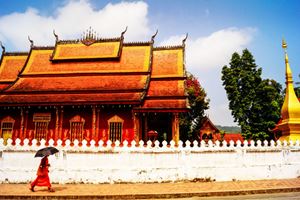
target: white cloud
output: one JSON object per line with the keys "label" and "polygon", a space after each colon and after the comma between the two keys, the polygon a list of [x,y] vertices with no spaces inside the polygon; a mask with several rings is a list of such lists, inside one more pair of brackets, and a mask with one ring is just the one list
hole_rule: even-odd
{"label": "white cloud", "polygon": [[[215,124],[228,125],[234,125],[230,110],[228,108],[228,102],[225,91],[222,85],[221,76],[221,70],[223,66],[229,63],[231,56],[235,51],[240,52],[249,45],[257,29],[252,28],[246,28],[242,29],[234,28],[229,28],[227,29],[219,30],[205,37],[193,38],[188,38],[186,46],[186,66],[187,70],[199,78],[200,83],[204,88],[210,100],[210,108],[207,113]],[[160,45],[177,45],[182,43],[182,39],[186,36],[183,35],[179,36],[173,36],[162,42]]]}
{"label": "white cloud", "polygon": [[130,41],[145,40],[149,40],[151,34],[149,30],[147,14],[148,12],[148,5],[142,1],[134,2],[123,2],[115,4],[108,3],[103,9],[95,10],[88,0],[83,0],[79,1],[70,1],[66,4],[55,11],[53,15],[49,16],[44,16],[37,10],[33,8],[29,8],[23,13],[13,13],[0,17],[0,39],[14,50],[28,50],[29,44],[27,37],[29,35],[36,45],[53,45],[54,43],[53,28],[61,39],[74,39],[79,38],[83,31],[91,26],[101,37],[118,37],[127,25],[128,26],[128,30],[125,36],[125,40]]}
{"label": "white cloud", "polygon": [[[254,33],[255,33],[255,28],[236,29],[238,28],[228,28],[213,33],[206,37],[201,37],[194,39],[188,38],[186,48],[186,59],[187,65],[191,71],[197,71],[205,69],[213,69],[218,68],[222,66],[228,62],[233,52],[238,51],[238,52],[245,48],[250,43]],[[185,36],[181,35],[182,36],[172,36],[163,42],[159,45],[173,45],[180,44]]]}

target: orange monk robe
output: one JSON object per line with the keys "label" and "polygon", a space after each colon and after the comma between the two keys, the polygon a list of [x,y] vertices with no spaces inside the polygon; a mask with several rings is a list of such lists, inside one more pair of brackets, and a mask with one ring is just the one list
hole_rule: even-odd
{"label": "orange monk robe", "polygon": [[47,156],[45,156],[41,161],[41,162],[37,171],[37,178],[31,183],[31,187],[34,188],[36,186],[48,186],[46,187],[51,188],[51,185],[48,173],[48,169],[49,165]]}

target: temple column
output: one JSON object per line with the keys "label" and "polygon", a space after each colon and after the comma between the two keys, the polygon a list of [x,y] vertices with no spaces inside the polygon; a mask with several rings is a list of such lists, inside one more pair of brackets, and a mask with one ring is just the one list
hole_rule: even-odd
{"label": "temple column", "polygon": [[59,111],[57,107],[55,108],[56,110],[56,116],[55,131],[54,138],[53,138],[56,142],[59,137]]}
{"label": "temple column", "polygon": [[172,139],[175,143],[177,146],[179,139],[179,117],[178,113],[173,113],[172,118]]}
{"label": "temple column", "polygon": [[[27,109],[25,112],[24,127],[24,133],[23,133],[26,139],[27,131],[28,118],[28,114],[29,112]],[[30,135],[31,136],[30,134],[28,139],[30,139]]]}
{"label": "temple column", "polygon": [[95,142],[98,142],[99,138],[99,129],[100,115],[100,110],[98,107],[96,110],[97,113],[96,118],[96,129]]}
{"label": "temple column", "polygon": [[22,141],[24,138],[24,111],[22,107],[21,108],[20,115],[21,119],[20,126],[20,132],[19,137]]}
{"label": "temple column", "polygon": [[145,130],[143,131],[145,131],[144,136],[144,141],[147,141],[148,125],[148,121],[147,116],[144,112],[145,116],[144,117],[144,126]]}
{"label": "temple column", "polygon": [[140,135],[140,121],[138,113],[133,113],[134,123],[134,140],[138,143],[141,138]]}
{"label": "temple column", "polygon": [[60,112],[60,116],[59,129],[59,139],[64,140],[64,136],[62,135],[63,125],[63,116],[64,110],[62,105]]}
{"label": "temple column", "polygon": [[94,106],[92,106],[92,137],[91,135],[90,140],[95,139],[96,129],[96,107]]}

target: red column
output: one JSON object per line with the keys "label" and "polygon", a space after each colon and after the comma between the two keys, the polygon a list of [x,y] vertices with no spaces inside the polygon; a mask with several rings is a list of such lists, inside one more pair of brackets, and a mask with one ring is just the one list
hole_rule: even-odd
{"label": "red column", "polygon": [[62,106],[60,111],[60,115],[59,130],[59,140],[60,138],[63,142],[65,138],[64,137],[62,134],[63,126],[63,112],[64,114],[63,106]]}
{"label": "red column", "polygon": [[176,146],[178,144],[179,138],[179,117],[178,113],[173,113],[172,120],[172,138],[175,142]]}
{"label": "red column", "polygon": [[94,139],[97,143],[99,139],[99,129],[100,115],[100,110],[101,109],[97,108],[96,123],[96,132],[95,139]]}
{"label": "red column", "polygon": [[56,116],[55,131],[54,138],[53,138],[55,142],[56,142],[59,137],[59,111],[57,107],[55,108],[56,110]]}
{"label": "red column", "polygon": [[134,140],[138,143],[141,138],[140,135],[141,134],[140,131],[140,120],[138,114],[139,113],[133,113],[134,121]]}
{"label": "red column", "polygon": [[90,136],[89,140],[90,140],[94,139],[95,141],[96,129],[96,107],[94,106],[92,106],[92,136]]}
{"label": "red column", "polygon": [[[24,127],[23,138],[26,138],[27,136],[27,130],[28,116],[28,112],[30,111],[26,110],[25,112]],[[29,135],[28,138],[29,139],[30,139]]]}
{"label": "red column", "polygon": [[24,111],[22,107],[21,106],[20,117],[21,117],[20,128],[19,138],[22,140],[24,139]]}

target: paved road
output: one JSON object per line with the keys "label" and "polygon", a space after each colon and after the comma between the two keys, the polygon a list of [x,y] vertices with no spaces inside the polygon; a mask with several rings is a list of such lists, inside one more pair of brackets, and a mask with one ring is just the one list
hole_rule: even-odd
{"label": "paved road", "polygon": [[[54,193],[47,192],[47,188],[37,187],[35,192],[31,192],[29,189],[29,184],[0,184],[0,199],[39,199],[43,198],[66,199],[70,198],[81,199],[127,199],[150,198],[154,199],[165,198],[175,199],[177,197],[183,200],[227,200],[231,199],[235,200],[239,199],[258,200],[279,200],[300,199],[300,178],[295,179],[268,180],[248,181],[211,182],[185,182],[171,183],[135,184],[52,184],[55,191]],[[260,194],[266,193],[266,195],[231,196],[221,196],[225,195]],[[279,193],[281,194],[274,195],[274,193]],[[212,196],[209,198],[205,196]]]}
{"label": "paved road", "polygon": [[294,192],[290,193],[284,193],[266,194],[247,195],[234,196],[216,197],[197,197],[189,198],[171,199],[172,200],[300,200],[300,192]]}

